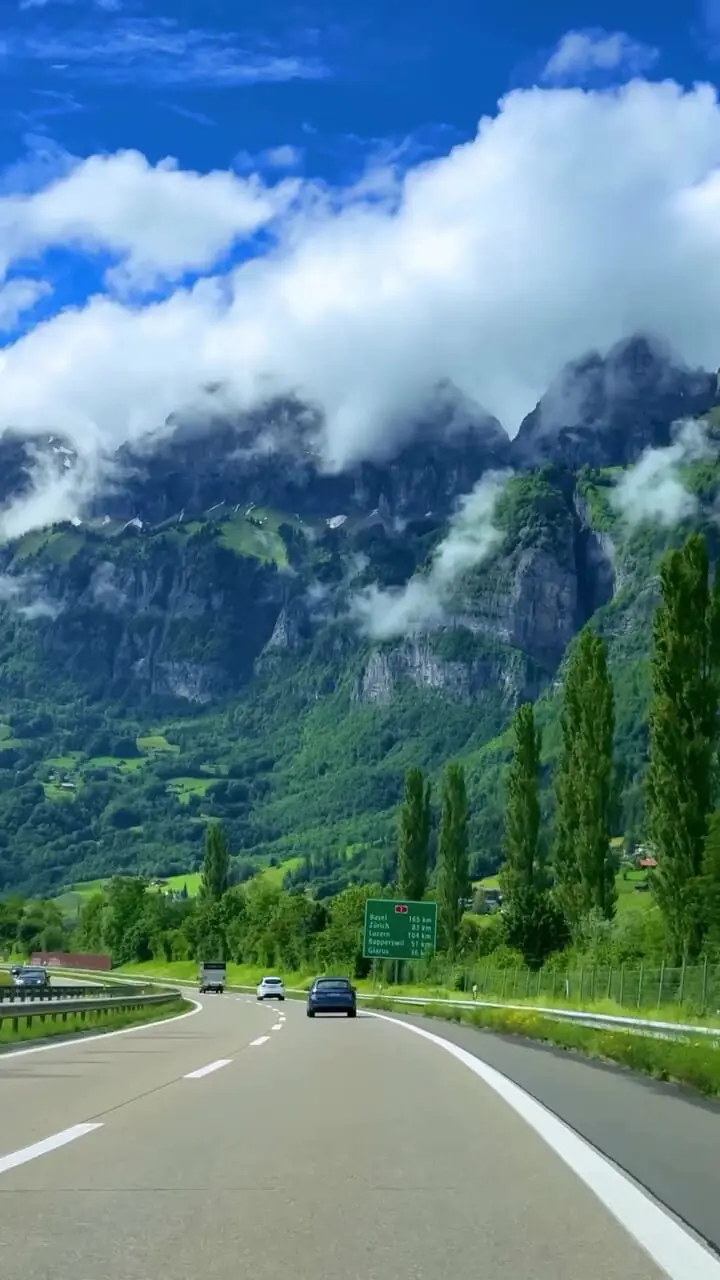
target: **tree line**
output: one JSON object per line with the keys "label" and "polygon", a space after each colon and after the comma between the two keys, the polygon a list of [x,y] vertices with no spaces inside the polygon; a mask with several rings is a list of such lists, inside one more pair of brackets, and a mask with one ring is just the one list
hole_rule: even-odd
{"label": "tree line", "polygon": [[[671,963],[695,960],[706,945],[715,943],[720,925],[720,827],[715,813],[720,686],[720,574],[711,575],[706,540],[696,532],[664,557],[660,567],[660,598],[653,620],[650,672],[651,695],[645,787],[645,840],[657,863],[651,882],[665,930]],[[514,750],[508,778],[503,867],[504,923],[507,942],[521,951],[530,965],[542,963],[552,951],[578,939],[590,916],[612,921],[616,911],[615,865],[610,842],[617,819],[617,769],[613,751],[615,722],[613,689],[604,640],[588,627],[581,632],[569,658],[564,678],[560,760],[554,776],[555,822],[549,849],[541,830],[539,801],[541,737],[531,704],[520,707],[513,718]]]}
{"label": "tree line", "polygon": [[399,828],[397,885],[352,884],[336,895],[318,901],[303,886],[289,892],[262,874],[241,884],[231,882],[231,855],[225,831],[219,823],[208,827],[199,893],[195,899],[153,892],[145,878],[119,876],[82,903],[76,923],[68,925],[56,903],[8,898],[0,907],[0,954],[30,953],[34,950],[63,949],[110,953],[115,965],[156,960],[168,962],[216,958],[291,972],[337,968],[362,978],[372,966],[362,955],[362,930],[366,899],[387,896],[389,891],[415,900],[428,894],[437,898],[441,946],[451,959],[458,953],[462,919],[470,892],[468,849],[468,804],[463,767],[451,762],[444,772],[436,864],[431,868],[430,845],[433,833],[430,787],[419,770],[409,770]]}

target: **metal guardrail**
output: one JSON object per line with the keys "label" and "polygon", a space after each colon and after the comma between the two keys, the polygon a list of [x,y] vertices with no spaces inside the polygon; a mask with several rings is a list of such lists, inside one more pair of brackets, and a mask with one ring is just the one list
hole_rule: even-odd
{"label": "metal guardrail", "polygon": [[442,998],[403,996],[389,996],[385,994],[358,993],[358,999],[371,1001],[375,999],[420,1006],[437,1005],[468,1009],[479,1008],[505,1009],[520,1012],[532,1013],[558,1020],[564,1020],[611,1030],[628,1030],[679,1038],[694,1035],[713,1037],[720,1045],[720,1026],[707,1026],[636,1018],[622,1015],[604,1014],[587,1010],[568,1010],[528,1004],[514,1004],[477,1000],[458,1000]]}
{"label": "metal guardrail", "polygon": [[4,1022],[11,1021],[13,1030],[18,1030],[22,1022],[29,1028],[35,1018],[44,1024],[48,1018],[53,1022],[67,1022],[69,1016],[79,1015],[82,1022],[88,1020],[88,1015],[113,1012],[118,1010],[129,1011],[136,1009],[166,1005],[175,1002],[181,994],[177,989],[167,989],[159,993],[151,994],[138,992],[131,994],[109,996],[93,999],[82,998],[73,1000],[67,999],[60,1001],[32,1001],[32,1009],[18,1004],[12,1008],[0,1008],[0,1028]]}
{"label": "metal guardrail", "polygon": [[130,984],[116,984],[84,986],[79,984],[67,985],[51,984],[47,986],[0,986],[0,1006],[4,1004],[73,999],[86,999],[99,998],[111,994],[117,994],[119,990],[124,994],[131,994],[138,990],[137,986]]}

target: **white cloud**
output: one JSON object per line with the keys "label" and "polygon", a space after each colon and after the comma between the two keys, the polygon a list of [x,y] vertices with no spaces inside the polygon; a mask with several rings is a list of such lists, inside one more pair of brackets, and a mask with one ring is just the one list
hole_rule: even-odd
{"label": "white cloud", "polygon": [[183,267],[211,263],[236,235],[284,210],[272,227],[278,243],[268,254],[145,308],[100,296],[55,318],[0,352],[0,421],[34,432],[65,431],[80,452],[109,449],[158,429],[170,413],[197,400],[199,386],[222,381],[227,402],[241,407],[292,387],[327,411],[327,458],[334,466],[390,448],[396,427],[443,377],[514,431],[566,361],[642,330],[661,333],[684,361],[716,368],[720,344],[720,111],[715,91],[708,84],[685,92],[675,84],[634,82],[610,93],[537,89],[515,92],[503,100],[495,117],[482,119],[476,138],[431,162],[349,193],[306,182],[283,192],[225,174],[204,176],[149,165],[134,153],[90,159],[63,181],[23,202],[0,203],[0,227],[8,258],[45,242],[111,247],[132,277],[177,274]]}
{"label": "white cloud", "polygon": [[[79,3],[79,0],[20,0],[18,8],[22,11],[33,9],[46,8],[54,4],[73,5]],[[99,9],[109,12],[115,12],[120,10],[122,6],[123,0],[89,0],[90,4]]]}
{"label": "white cloud", "polygon": [[570,31],[563,36],[546,65],[543,74],[543,79],[554,83],[579,80],[594,72],[622,71],[634,75],[647,70],[658,59],[659,51],[631,39],[625,32],[606,33],[601,29]]}
{"label": "white cloud", "polygon": [[435,550],[428,573],[414,575],[403,588],[383,590],[374,585],[361,592],[354,598],[352,610],[360,629],[376,640],[431,631],[442,625],[447,618],[453,592],[465,572],[482,562],[501,541],[502,535],[492,522],[497,501],[509,476],[507,472],[487,472],[470,493],[464,497],[445,537]]}
{"label": "white cloud", "polygon": [[0,332],[6,332],[15,328],[20,317],[26,312],[32,309],[41,298],[49,295],[52,291],[48,283],[44,281],[28,278],[16,277],[0,287]]}
{"label": "white cloud", "polygon": [[252,153],[246,150],[239,151],[234,157],[232,163],[232,169],[240,173],[261,172],[267,169],[295,169],[301,164],[304,152],[300,148],[288,144],[282,144],[275,147],[268,148],[257,153]]}
{"label": "white cloud", "polygon": [[700,425],[695,420],[679,424],[674,442],[666,448],[647,448],[637,463],[623,474],[610,496],[611,504],[622,514],[628,526],[633,527],[645,521],[653,521],[670,527],[694,515],[698,508],[698,499],[687,489],[681,469],[692,462],[711,456],[712,450]]}
{"label": "white cloud", "polygon": [[[270,47],[267,42],[242,44],[234,32],[183,26],[174,18],[128,16],[110,22],[87,21],[75,25],[70,33],[44,26],[7,31],[6,53],[17,62],[41,62],[67,73],[68,77],[102,80],[106,84],[146,84],[186,88],[193,86],[237,87],[260,83],[277,83],[298,79],[323,79],[330,73],[318,58],[307,58]],[[95,7],[114,10],[118,5],[101,3]]]}
{"label": "white cloud", "polygon": [[59,603],[50,600],[43,592],[40,584],[32,574],[21,576],[0,575],[0,606],[5,605],[29,619],[46,618],[56,618],[63,609]]}
{"label": "white cloud", "polygon": [[165,160],[152,167],[137,151],[124,151],[111,156],[95,156],[81,162],[46,188],[31,195],[0,197],[0,267],[51,246],[69,246],[89,254],[104,251],[121,256],[122,263],[108,274],[113,285],[153,288],[160,280],[175,280],[188,270],[206,271],[237,240],[249,235],[272,219],[290,200],[296,188],[291,181],[267,189],[256,177],[240,178],[224,170],[205,174],[179,170],[174,161]]}
{"label": "white cloud", "polygon": [[100,458],[94,454],[88,458],[80,457],[73,466],[63,466],[68,457],[64,452],[37,452],[32,473],[32,484],[26,493],[14,499],[0,511],[0,539],[7,540],[19,538],[32,529],[45,527],[53,524],[76,519],[95,486]]}
{"label": "white cloud", "polygon": [[274,168],[283,169],[289,169],[297,167],[302,159],[302,151],[298,148],[289,144],[284,144],[269,149],[264,153],[267,164]]}

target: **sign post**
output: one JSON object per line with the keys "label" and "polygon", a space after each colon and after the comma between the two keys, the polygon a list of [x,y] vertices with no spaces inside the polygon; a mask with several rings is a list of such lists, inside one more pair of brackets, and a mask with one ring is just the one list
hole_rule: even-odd
{"label": "sign post", "polygon": [[363,957],[374,959],[392,959],[396,961],[396,976],[400,960],[424,959],[434,954],[436,947],[437,919],[437,903],[433,902],[387,899],[367,899],[365,907],[365,915],[363,943]]}

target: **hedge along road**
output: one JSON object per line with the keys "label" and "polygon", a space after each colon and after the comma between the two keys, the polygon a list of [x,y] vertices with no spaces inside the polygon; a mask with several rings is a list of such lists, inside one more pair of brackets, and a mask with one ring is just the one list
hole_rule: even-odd
{"label": "hedge along road", "polygon": [[[176,1280],[231,1280],[244,1273],[261,1280],[292,1274],[302,1280],[369,1280],[383,1274],[398,1280],[569,1280],[720,1280],[720,1263],[689,1232],[583,1141],[474,1055],[488,1056],[488,1037],[435,1023],[373,1015],[309,1020],[296,1002],[272,1007],[226,992],[177,1020],[62,1046],[40,1046],[0,1057],[2,1112],[0,1147],[0,1245],[3,1280],[139,1280],[170,1275]],[[659,1152],[701,1193],[700,1172],[691,1159],[690,1143],[678,1149],[675,1119],[648,1136],[637,1117],[638,1143],[645,1142],[648,1169]],[[620,1095],[605,1096],[592,1067],[574,1064],[588,1075],[585,1102],[598,1113]],[[632,1081],[649,1125],[647,1081]],[[451,1044],[449,1035],[474,1037],[472,1054]],[[682,1098],[668,1097],[666,1107],[686,1106]],[[703,1107],[709,1129],[718,1115]],[[534,1061],[537,1049],[517,1046]]]}

